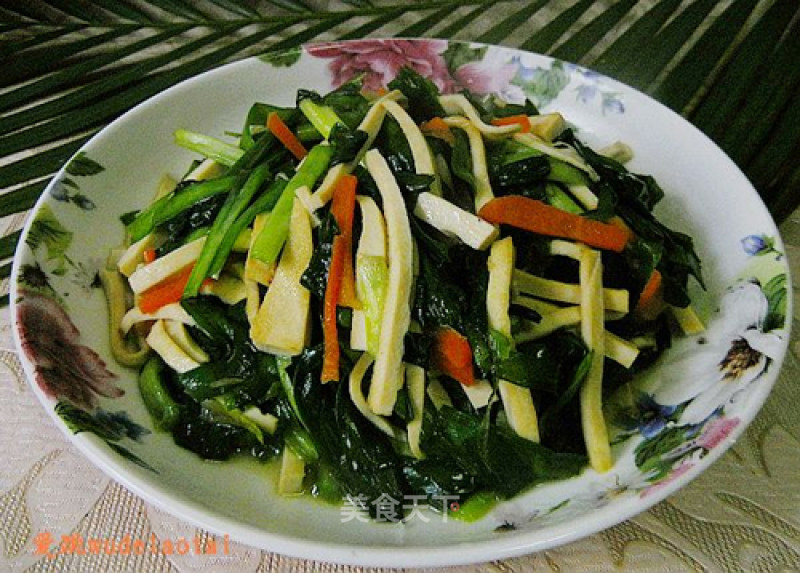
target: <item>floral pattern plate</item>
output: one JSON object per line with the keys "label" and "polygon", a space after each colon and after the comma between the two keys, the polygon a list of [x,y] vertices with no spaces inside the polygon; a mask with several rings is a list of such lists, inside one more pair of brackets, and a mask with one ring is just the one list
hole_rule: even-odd
{"label": "floral pattern plate", "polygon": [[[57,175],[33,211],[14,262],[12,287],[13,321],[26,372],[46,411],[88,457],[131,490],[184,519],[252,545],[301,557],[358,564],[402,566],[441,565],[491,560],[548,548],[596,532],[641,512],[687,483],[723,453],[756,415],[774,383],[787,346],[790,281],[779,235],[758,195],[730,159],[697,130],[668,109],[631,88],[579,66],[512,49],[437,40],[366,40],[308,46],[301,50],[245,60],[193,78],[136,107],[95,136]],[[283,499],[276,494],[272,467],[247,462],[207,463],[175,445],[169,435],[154,430],[137,391],[135,373],[112,362],[107,341],[108,318],[96,275],[110,248],[122,241],[120,215],[146,205],[162,174],[180,175],[193,155],[172,145],[172,131],[181,127],[217,135],[236,130],[253,101],[291,104],[299,87],[325,92],[360,74],[369,88],[382,88],[402,66],[410,66],[432,79],[443,92],[496,93],[509,100],[531,99],[542,111],[561,110],[588,144],[601,146],[621,139],[635,150],[631,170],[654,175],[667,192],[656,213],[670,225],[692,235],[704,265],[708,289],[695,292],[696,307],[707,328],[701,335],[679,340],[648,374],[605,404],[613,435],[615,466],[603,476],[589,470],[574,479],[538,487],[501,505],[476,523],[465,523],[437,513],[416,512],[404,524],[375,524],[309,499]]]}

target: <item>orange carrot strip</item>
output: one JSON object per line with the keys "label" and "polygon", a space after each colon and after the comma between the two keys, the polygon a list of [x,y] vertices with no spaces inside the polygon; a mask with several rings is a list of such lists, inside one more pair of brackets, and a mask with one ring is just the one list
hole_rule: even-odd
{"label": "orange carrot strip", "polygon": [[508,195],[491,200],[479,211],[479,216],[493,224],[506,224],[538,234],[574,240],[596,248],[618,252],[622,252],[632,237],[631,232],[618,226],[590,219],[564,211],[537,200],[517,195]]}
{"label": "orange carrot strip", "polygon": [[635,313],[639,316],[646,320],[654,320],[663,309],[663,277],[659,270],[654,269],[643,289],[635,308]]}
{"label": "orange carrot strip", "polygon": [[139,297],[138,301],[138,305],[142,312],[148,314],[152,314],[164,306],[181,300],[185,287],[194,266],[193,262],[168,277],[164,280],[142,292]]}
{"label": "orange carrot strip", "polygon": [[520,129],[519,133],[525,133],[530,132],[531,128],[530,120],[527,115],[520,114],[504,117],[496,118],[491,120],[491,125],[498,126],[519,125]]}
{"label": "orange carrot strip", "polygon": [[155,249],[149,248],[150,249],[145,249],[143,252],[143,261],[146,263],[150,263],[154,261],[157,257]]}
{"label": "orange carrot strip", "polygon": [[337,182],[334,194],[331,210],[339,228],[340,233],[335,239],[344,243],[343,264],[343,272],[341,288],[338,298],[338,305],[352,308],[361,307],[356,297],[354,263],[352,254],[353,238],[352,232],[356,197],[357,178],[352,175],[343,175]]}
{"label": "orange carrot strip", "polygon": [[352,228],[355,205],[357,178],[351,175],[342,175],[337,182],[333,196],[331,211],[341,232],[333,238],[331,261],[323,304],[323,338],[324,344],[323,365],[321,377],[322,382],[338,381],[340,377],[339,368],[340,349],[338,339],[337,306],[348,306],[356,302],[352,254]]}
{"label": "orange carrot strip", "polygon": [[323,364],[321,376],[321,382],[338,381],[340,377],[339,366],[340,351],[338,339],[337,316],[337,305],[342,281],[345,243],[337,236],[334,240],[331,260],[323,305],[323,337],[324,345]]}
{"label": "orange carrot strip", "polygon": [[455,144],[455,136],[445,121],[440,117],[433,117],[433,118],[421,124],[420,128],[423,133],[443,140],[451,144]]}
{"label": "orange carrot strip", "polygon": [[267,129],[299,160],[303,159],[308,153],[308,152],[299,140],[277,113],[272,112],[268,115],[267,124]]}
{"label": "orange carrot strip", "polygon": [[432,365],[443,373],[466,386],[472,386],[475,382],[472,350],[468,339],[451,327],[443,327],[437,330],[432,355]]}

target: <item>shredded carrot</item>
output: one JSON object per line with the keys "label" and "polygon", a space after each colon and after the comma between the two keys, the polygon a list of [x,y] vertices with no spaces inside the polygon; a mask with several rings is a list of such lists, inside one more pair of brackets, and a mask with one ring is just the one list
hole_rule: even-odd
{"label": "shredded carrot", "polygon": [[602,222],[567,212],[537,200],[518,195],[508,195],[490,200],[479,212],[479,216],[493,224],[506,224],[538,234],[574,240],[596,248],[618,252],[622,252],[633,236],[631,232],[616,225]]}
{"label": "shredded carrot", "polygon": [[466,386],[470,386],[475,383],[472,350],[468,339],[451,327],[442,327],[436,331],[435,340],[432,355],[432,365],[443,373]]}
{"label": "shredded carrot", "polygon": [[[152,314],[164,306],[181,300],[184,290],[195,264],[191,263],[157,284],[140,293],[138,300],[138,306],[143,313]],[[216,281],[210,277],[203,280],[202,287],[209,287]]]}
{"label": "shredded carrot", "polygon": [[323,339],[324,343],[323,364],[321,376],[321,382],[338,381],[340,377],[339,366],[340,351],[338,339],[337,316],[338,299],[342,281],[345,243],[336,240],[338,236],[334,240],[331,261],[328,274],[328,278],[323,305]]}
{"label": "shredded carrot", "polygon": [[338,337],[337,306],[352,306],[356,301],[352,254],[352,227],[355,205],[357,178],[351,175],[343,175],[337,182],[333,196],[331,211],[341,232],[333,238],[331,259],[323,304],[323,339],[324,343],[323,364],[321,379],[323,383],[340,380],[339,365],[340,351]]}
{"label": "shredded carrot", "polygon": [[143,258],[144,262],[148,264],[156,260],[157,257],[155,249],[150,248],[143,251]]}
{"label": "shredded carrot", "polygon": [[356,295],[354,265],[352,252],[353,240],[352,232],[355,209],[357,178],[352,175],[343,175],[338,180],[335,188],[331,210],[339,228],[340,233],[335,239],[344,243],[343,264],[343,272],[341,290],[338,297],[338,305],[352,308],[361,308]]}
{"label": "shredded carrot", "polygon": [[423,134],[438,138],[443,140],[450,144],[455,144],[455,136],[445,121],[440,117],[433,117],[433,118],[421,124],[420,128]]}
{"label": "shredded carrot", "polygon": [[531,124],[527,115],[521,114],[497,118],[491,120],[492,125],[498,126],[519,125],[520,129],[519,133],[528,133],[531,129]]}
{"label": "shredded carrot", "polygon": [[191,263],[168,277],[164,280],[142,292],[139,296],[138,305],[142,312],[150,315],[168,304],[180,301],[187,283],[195,263]]}
{"label": "shredded carrot", "polygon": [[635,313],[645,320],[654,320],[664,308],[663,293],[663,277],[659,270],[654,269],[643,289],[635,308]]}
{"label": "shredded carrot", "polygon": [[276,112],[272,112],[268,115],[267,124],[267,129],[299,160],[303,159],[308,153],[308,152],[300,141]]}

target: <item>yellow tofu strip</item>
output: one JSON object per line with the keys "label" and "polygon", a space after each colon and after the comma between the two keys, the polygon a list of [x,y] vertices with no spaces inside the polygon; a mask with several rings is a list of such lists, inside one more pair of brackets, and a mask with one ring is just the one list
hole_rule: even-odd
{"label": "yellow tofu strip", "polygon": [[253,257],[249,253],[250,249],[255,241],[267,223],[270,214],[266,212],[257,215],[254,221],[248,251],[248,255],[245,262],[245,279],[260,284],[269,285],[274,277],[277,266],[277,262],[265,263]]}
{"label": "yellow tofu strip", "polygon": [[499,236],[499,229],[476,215],[464,210],[435,194],[428,192],[421,192],[418,197],[414,211],[414,215],[437,229],[446,235],[456,237],[472,248],[478,250],[484,250]]}
{"label": "yellow tofu strip", "polygon": [[382,104],[387,111],[398,123],[409,144],[414,162],[415,170],[417,174],[434,176],[434,181],[431,185],[430,192],[437,196],[441,194],[441,190],[431,151],[424,136],[414,120],[396,101],[384,100]]}
{"label": "yellow tofu strip", "polygon": [[422,459],[426,456],[422,451],[420,445],[425,397],[425,370],[417,365],[410,364],[406,364],[405,368],[406,384],[410,403],[413,414],[412,418],[407,425],[407,432],[409,447],[413,456],[418,459]]}
{"label": "yellow tofu strip", "polygon": [[148,345],[163,359],[166,364],[178,373],[184,373],[200,366],[200,363],[193,358],[188,354],[172,339],[167,331],[163,320],[157,320],[153,326],[147,338]]}
{"label": "yellow tofu strip", "polygon": [[599,295],[602,291],[602,265],[600,252],[584,247],[580,261],[580,280],[582,289],[581,312],[581,334],[585,343],[592,353],[591,365],[580,391],[580,406],[584,438],[591,467],[601,473],[608,471],[612,465],[608,433],[602,409],[602,395],[603,367],[605,352],[605,334],[603,326],[603,297]]}
{"label": "yellow tofu strip", "polygon": [[259,282],[245,278],[244,283],[246,291],[246,303],[245,308],[248,321],[251,327],[257,315],[261,301]]}
{"label": "yellow tofu strip", "polygon": [[404,351],[403,339],[409,327],[412,297],[413,255],[413,242],[407,213],[403,197],[398,185],[385,160],[378,150],[369,150],[365,157],[367,169],[375,181],[382,198],[386,226],[388,250],[389,278],[381,326],[379,345],[368,398],[368,404],[373,412],[380,415],[391,415],[398,392],[403,383],[403,366],[402,359]]}
{"label": "yellow tofu strip", "polygon": [[149,347],[143,337],[138,335],[130,342],[124,338],[120,326],[127,309],[128,288],[125,279],[115,268],[105,268],[100,270],[99,275],[106,299],[109,315],[109,337],[112,354],[117,361],[124,366],[135,367],[143,365],[149,354]]}
{"label": "yellow tofu strip", "polygon": [[127,277],[131,276],[137,269],[140,265],[144,264],[144,252],[149,249],[155,249],[163,242],[163,238],[159,233],[151,232],[138,241],[129,246],[121,255],[118,260],[117,267],[120,273]]}
{"label": "yellow tofu strip", "polygon": [[[572,304],[580,304],[581,290],[580,285],[557,281],[536,276],[515,268],[513,276],[513,286],[516,291],[540,298]],[[627,314],[629,310],[629,292],[623,289],[603,288],[601,297],[606,310]]]}
{"label": "yellow tofu strip", "polygon": [[382,432],[391,438],[397,440],[401,440],[403,436],[403,432],[392,424],[385,418],[376,414],[370,410],[363,392],[362,387],[363,379],[370,366],[373,364],[373,357],[368,353],[364,351],[361,355],[352,370],[349,379],[349,394],[353,403],[362,415]]}
{"label": "yellow tofu strip", "polygon": [[368,137],[354,160],[348,163],[340,163],[330,169],[317,189],[312,195],[308,202],[308,207],[315,211],[331,200],[336,183],[342,175],[351,173],[362,159],[364,155],[371,147],[381,127],[387,111],[383,103],[388,102],[394,102],[402,98],[403,94],[398,90],[393,90],[384,95],[373,103],[357,128],[360,131],[367,133]]}
{"label": "yellow tofu strip", "polygon": [[602,278],[602,261],[600,252],[582,244],[561,240],[551,241],[551,252],[579,260],[581,327],[581,335],[585,344],[592,353],[592,360],[586,378],[580,391],[580,407],[584,439],[592,468],[601,473],[608,471],[612,465],[608,432],[602,409],[602,388],[606,338],[604,326],[604,302]]}
{"label": "yellow tofu strip", "polygon": [[209,356],[191,337],[186,329],[184,323],[170,320],[160,321],[163,322],[166,332],[173,341],[191,358],[199,363],[204,363],[209,361]]}
{"label": "yellow tofu strip", "polygon": [[[489,326],[512,341],[511,324],[509,309],[512,277],[514,266],[514,246],[510,236],[493,243],[488,261],[489,277],[487,292],[487,312]],[[539,441],[538,419],[530,390],[501,379],[498,383],[498,389],[509,424],[514,431],[522,437],[535,442]]]}
{"label": "yellow tofu strip", "polygon": [[197,260],[205,243],[205,237],[201,237],[176,249],[146,265],[139,267],[129,278],[129,283],[133,293],[138,294],[158,284]]}
{"label": "yellow tofu strip", "polygon": [[200,181],[218,177],[224,172],[225,167],[212,159],[206,158],[192,171],[183,179],[185,180]]}
{"label": "yellow tofu strip", "polygon": [[194,320],[179,303],[171,303],[159,308],[156,312],[149,314],[143,313],[138,307],[134,307],[128,310],[122,318],[119,324],[119,328],[122,334],[127,334],[134,325],[141,322],[148,322],[158,320],[168,320],[181,322],[185,324],[194,326],[196,324]]}
{"label": "yellow tofu strip", "polygon": [[552,142],[553,139],[563,132],[567,125],[563,116],[557,112],[552,113],[528,116],[530,127],[530,132],[548,142]]}
{"label": "yellow tofu strip", "polygon": [[494,140],[505,138],[516,132],[520,129],[518,125],[498,126],[487,124],[483,121],[475,108],[464,95],[459,94],[440,95],[439,100],[448,115],[464,115],[469,121],[482,135]]}
{"label": "yellow tofu strip", "polygon": [[262,351],[280,355],[299,355],[306,345],[310,326],[310,292],[300,284],[300,278],[310,262],[313,250],[311,223],[307,211],[298,200],[293,204],[288,237],[273,280],[267,292],[250,329],[250,336],[255,346]]}
{"label": "yellow tofu strip", "polygon": [[515,305],[524,307],[534,311],[541,315],[555,311],[563,307],[559,305],[521,294],[512,292],[512,303]]}
{"label": "yellow tofu strip", "polygon": [[278,485],[278,490],[279,494],[284,496],[301,494],[303,490],[303,482],[305,475],[305,464],[301,457],[294,453],[289,447],[285,447],[282,454]]}
{"label": "yellow tofu strip", "polygon": [[477,212],[488,202],[494,198],[489,178],[484,143],[481,133],[469,120],[463,117],[448,117],[444,119],[448,126],[462,129],[466,134],[469,140],[471,156],[473,167],[473,175],[475,182],[475,210]]}
{"label": "yellow tofu strip", "polygon": [[201,293],[215,296],[227,304],[234,305],[247,297],[247,290],[244,281],[228,273],[222,273],[217,280],[211,281],[202,285],[200,291]]}
{"label": "yellow tofu strip", "polygon": [[568,190],[578,201],[582,206],[588,210],[597,210],[599,203],[599,198],[591,190],[588,186],[579,184],[575,184],[571,185],[568,185]]}
{"label": "yellow tofu strip", "polygon": [[[515,343],[519,344],[540,339],[561,328],[574,326],[580,324],[582,319],[580,306],[562,307],[550,313],[542,313],[542,318],[538,323],[531,321],[524,321],[521,331],[514,337]],[[637,357],[640,349],[632,342],[627,341],[604,329],[605,339],[605,356],[629,369]]]}
{"label": "yellow tofu strip", "polygon": [[451,398],[445,389],[437,379],[432,378],[428,384],[426,393],[437,410],[441,409],[444,406],[453,406]]}
{"label": "yellow tofu strip", "polygon": [[549,156],[569,164],[585,172],[589,176],[592,181],[596,181],[600,178],[595,171],[580,155],[575,149],[565,144],[561,145],[556,145],[548,142],[530,133],[519,133],[512,135],[515,141]]}
{"label": "yellow tofu strip", "polygon": [[632,342],[624,339],[606,330],[604,339],[605,345],[604,349],[606,357],[610,358],[619,364],[626,368],[630,368],[640,353],[640,348]]}
{"label": "yellow tofu strip", "polygon": [[669,307],[678,324],[685,335],[690,336],[702,333],[706,328],[694,310],[691,305],[683,308],[672,306]]}
{"label": "yellow tofu strip", "polygon": [[632,148],[623,142],[617,141],[598,150],[598,154],[599,154],[614,160],[622,164],[626,163],[633,159],[634,154]]}

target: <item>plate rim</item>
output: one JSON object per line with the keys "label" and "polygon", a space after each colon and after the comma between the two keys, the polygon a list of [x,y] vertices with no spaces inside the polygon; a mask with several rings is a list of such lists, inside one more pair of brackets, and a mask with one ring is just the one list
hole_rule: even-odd
{"label": "plate rim", "polygon": [[[96,466],[113,479],[143,499],[170,514],[220,535],[229,534],[231,539],[261,549],[301,558],[364,566],[406,566],[411,567],[461,565],[517,556],[559,546],[605,530],[648,510],[691,482],[724,454],[737,441],[761,410],[777,380],[787,352],[792,326],[792,297],[787,297],[786,337],[776,362],[778,366],[761,381],[760,388],[749,395],[750,405],[728,437],[680,478],[664,485],[644,499],[637,496],[606,505],[581,516],[577,525],[573,519],[487,540],[462,542],[445,546],[415,545],[354,545],[314,541],[262,530],[217,513],[214,509],[176,495],[145,474],[134,470],[117,454],[107,449],[97,437],[84,433],[74,434],[58,416],[53,407],[55,400],[40,389],[33,376],[33,367],[23,348],[18,326],[17,306],[20,267],[26,257],[25,241],[36,215],[49,200],[51,189],[65,176],[68,160],[52,178],[28,214],[14,257],[9,282],[10,323],[16,349],[28,384],[50,417],[72,444]],[[92,136],[70,158],[91,147],[100,138],[146,106],[158,105],[159,101],[208,76],[262,59],[286,53],[301,52],[320,44],[406,40],[428,42],[432,38],[369,38],[329,42],[311,42],[295,48],[252,56],[224,64],[190,77],[150,97],[123,113]],[[598,74],[610,82],[645,99],[692,130],[725,159],[728,164],[747,185],[751,198],[757,201],[773,226],[778,245],[784,245],[778,229],[762,198],[744,173],[713,140],[679,114],[640,90],[603,74]],[[551,61],[557,60],[550,56],[506,46],[459,40],[442,40],[450,43],[504,50],[510,53],[529,54]],[[791,293],[792,279],[786,260],[782,262],[787,278],[787,290]],[[593,69],[575,64],[579,69]]]}

